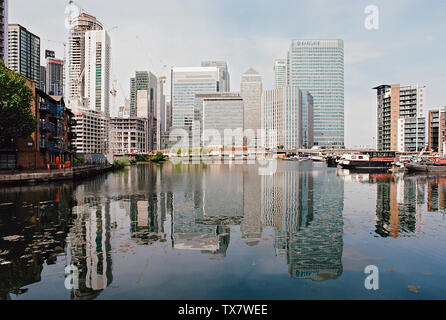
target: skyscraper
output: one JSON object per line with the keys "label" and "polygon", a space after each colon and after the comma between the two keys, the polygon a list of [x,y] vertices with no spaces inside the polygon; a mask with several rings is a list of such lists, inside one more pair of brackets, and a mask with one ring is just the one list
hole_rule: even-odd
{"label": "skyscraper", "polygon": [[274,65],[275,89],[281,88],[287,85],[287,60],[285,59],[276,59]]}
{"label": "skyscraper", "polygon": [[258,72],[251,68],[242,75],[241,86],[240,93],[244,103],[244,130],[252,130],[257,137],[248,139],[247,142],[248,146],[257,146],[260,138],[258,135],[258,130],[262,129],[262,95],[263,89],[262,76]]}
{"label": "skyscraper", "polygon": [[103,26],[95,17],[83,12],[77,18],[73,19],[69,33],[68,46],[68,75],[67,79],[68,85],[67,100],[68,107],[72,109],[74,113],[79,112],[79,110],[84,108],[85,88],[85,75],[86,71],[85,56],[85,35],[87,31],[94,30],[103,30]]}
{"label": "skyscraper", "polygon": [[8,63],[8,0],[0,0],[0,61],[3,61],[6,66]]}
{"label": "skyscraper", "polygon": [[47,58],[46,75],[46,87],[48,94],[52,95],[63,96],[64,92],[64,61],[59,59]]}
{"label": "skyscraper", "polygon": [[[203,146],[220,147],[234,146],[239,147],[243,147],[243,100],[239,94],[231,93],[212,93],[208,94],[197,94],[196,97],[202,100],[202,117],[203,139]],[[225,130],[232,130],[233,138],[229,139],[229,136],[225,136]],[[219,136],[213,136],[218,133]]]}
{"label": "skyscraper", "polygon": [[218,67],[219,69],[220,76],[219,85],[219,92],[230,92],[230,75],[228,69],[227,63],[224,61],[203,61],[201,65],[203,67]]}
{"label": "skyscraper", "polygon": [[110,115],[110,52],[111,48],[109,35],[103,30],[93,30],[91,31],[86,31],[85,36],[85,91],[86,105],[88,109],[102,112],[108,118]]}
{"label": "skyscraper", "polygon": [[46,67],[44,66],[40,66],[40,82],[37,87],[41,90],[45,92],[45,93],[49,93],[47,91],[47,84],[46,71]]}
{"label": "skyscraper", "polygon": [[8,67],[13,70],[19,73],[26,78],[34,82],[40,87],[40,38],[30,32],[22,26],[17,24],[10,24],[8,28]]}
{"label": "skyscraper", "polygon": [[314,99],[314,144],[320,146],[344,146],[344,45],[343,40],[332,39],[324,40],[315,39],[313,40],[292,40],[288,54],[287,67],[287,84],[290,86],[296,86],[303,90],[309,91]]}
{"label": "skyscraper", "polygon": [[185,68],[174,67],[172,70],[171,84],[172,122],[173,127],[188,129],[192,129],[193,122],[195,118],[195,95],[199,93],[212,93],[219,92],[219,84],[220,76],[218,67],[183,67]]}
{"label": "skyscraper", "polygon": [[[291,149],[302,148],[304,145],[304,137],[307,144],[313,140],[313,130],[312,132],[313,123],[311,115],[313,107],[311,103],[311,95],[307,92],[302,92],[299,88],[286,86],[279,89],[268,90],[263,93],[263,118],[262,127],[265,131],[265,135],[264,148],[274,148],[282,146],[286,149]],[[306,113],[305,122],[303,119],[303,113]],[[305,147],[312,147],[310,144]],[[305,101],[305,107],[302,105]]]}
{"label": "skyscraper", "polygon": [[164,93],[164,85],[167,77],[161,76],[158,80],[157,90],[156,111],[157,124],[156,143],[156,149],[158,150],[162,149],[161,146],[161,138],[162,134],[166,131],[166,101]]}
{"label": "skyscraper", "polygon": [[[130,79],[130,112],[131,116],[136,116],[140,117],[142,113],[143,114],[148,116],[150,114],[154,114],[156,106],[157,100],[157,92],[158,80],[156,76],[152,73],[147,71],[137,71],[134,77]],[[138,91],[146,91],[147,96],[148,100],[143,102],[145,103],[147,102],[146,110],[142,110],[143,106],[139,105],[138,107]],[[140,115],[138,115],[138,108],[140,111]],[[140,97],[141,95],[144,93],[140,93]]]}

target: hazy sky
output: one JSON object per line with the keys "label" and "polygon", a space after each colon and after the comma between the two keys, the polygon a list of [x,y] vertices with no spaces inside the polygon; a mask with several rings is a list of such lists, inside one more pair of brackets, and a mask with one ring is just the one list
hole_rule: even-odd
{"label": "hazy sky", "polygon": [[[400,0],[385,1],[369,0],[352,0],[348,1],[320,0],[304,1],[300,0],[161,0],[76,0],[77,4],[102,22],[107,30],[111,29],[113,76],[119,83],[117,89],[120,94],[117,104],[122,104],[123,97],[128,96],[130,76],[137,70],[149,70],[158,75],[168,75],[171,66],[199,66],[202,60],[224,60],[228,62],[232,91],[240,91],[241,74],[252,67],[263,75],[265,89],[271,89],[273,84],[273,63],[275,58],[284,58],[292,38],[342,38],[345,42],[345,141],[347,146],[373,145],[376,128],[376,97],[372,87],[385,83],[418,84],[427,86],[427,102],[430,109],[446,105],[446,75],[445,60],[446,44],[444,40],[446,4],[445,0],[431,0],[427,6],[424,1]],[[59,42],[66,41],[67,31],[64,27],[66,0],[9,0],[10,23],[20,23],[42,39],[42,49],[55,49],[57,56],[63,57],[63,47]],[[366,5],[374,4],[380,9],[379,30],[367,30],[364,25]]]}

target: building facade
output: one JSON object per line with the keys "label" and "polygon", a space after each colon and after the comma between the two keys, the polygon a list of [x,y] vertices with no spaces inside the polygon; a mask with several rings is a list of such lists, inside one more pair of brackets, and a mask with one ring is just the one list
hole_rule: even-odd
{"label": "building facade", "polygon": [[86,101],[86,108],[92,110],[104,113],[107,119],[110,115],[110,54],[111,49],[110,38],[106,31],[102,30],[85,31],[85,87],[84,89]]}
{"label": "building facade", "polygon": [[195,117],[195,95],[201,93],[214,93],[219,92],[219,85],[220,75],[218,67],[183,67],[185,68],[173,67],[171,73],[171,95],[172,117],[172,126],[176,128],[182,128],[191,131]]}
{"label": "building facade", "polygon": [[428,120],[428,150],[434,153],[438,153],[443,156],[446,152],[446,106],[438,109],[429,111]]}
{"label": "building facade", "polygon": [[46,93],[48,93],[47,90],[47,84],[46,71],[46,67],[44,66],[40,66],[40,82],[37,87]]}
{"label": "building facade", "polygon": [[219,86],[219,92],[230,92],[230,75],[228,69],[227,63],[224,61],[203,61],[201,65],[203,67],[218,67],[220,75]]}
{"label": "building facade", "polygon": [[299,87],[302,90],[309,91],[313,97],[314,101],[314,144],[318,146],[333,146],[340,147],[344,146],[344,45],[343,40],[335,39],[316,39],[306,40],[296,39],[291,42],[287,60],[287,85]]}
{"label": "building facade", "polygon": [[8,68],[17,72],[27,79],[36,82],[37,86],[40,86],[40,38],[32,33],[22,26],[18,24],[10,24],[8,28]]}
{"label": "building facade", "polygon": [[63,60],[47,57],[46,60],[46,92],[51,95],[55,95],[62,96],[64,95],[64,62]]}
{"label": "building facade", "polygon": [[276,89],[284,87],[287,85],[287,60],[285,59],[276,59],[274,65],[274,79],[275,77],[274,84],[274,88]]}
{"label": "building facade", "polygon": [[232,93],[214,93],[212,94],[197,94],[196,97],[202,100],[202,114],[201,118],[202,124],[202,145],[206,147],[225,147],[230,146],[243,147],[243,101],[240,94]]}
{"label": "building facade", "polygon": [[31,104],[31,109],[32,113],[37,120],[37,126],[35,131],[29,137],[16,139],[15,144],[0,146],[0,170],[14,169],[23,170],[38,170],[57,169],[71,165],[73,155],[75,150],[72,141],[75,137],[73,130],[74,121],[72,112],[66,107],[62,97],[49,96],[44,92],[36,87],[36,83],[27,80],[26,85],[32,90],[33,98]]}
{"label": "building facade", "polygon": [[82,109],[75,113],[76,126],[73,128],[76,135],[76,138],[73,143],[78,154],[104,154],[108,149],[107,121],[103,113],[101,112],[89,109]]}
{"label": "building facade", "polygon": [[[266,131],[264,132],[263,147],[270,149],[282,148],[290,150],[303,147],[304,143],[304,136],[306,144],[313,140],[313,123],[311,115],[313,111],[311,95],[307,92],[303,92],[299,88],[287,86],[282,88],[278,89],[264,91],[262,105],[263,113],[262,128]],[[303,108],[303,99],[306,105]],[[303,116],[304,112],[306,113],[305,120]],[[306,147],[312,147],[310,144]],[[302,97],[305,96],[305,101]]]}
{"label": "building facade", "polygon": [[[158,80],[156,76],[152,73],[147,71],[137,71],[134,77],[130,79],[130,115],[134,117],[144,117],[150,114],[154,115],[156,107],[157,99],[157,92]],[[143,105],[138,105],[138,91],[147,91],[143,94],[147,96],[147,101],[139,100]]]}
{"label": "building facade", "polygon": [[149,120],[146,118],[135,118],[111,118],[109,126],[109,137],[110,142],[109,146],[111,154],[115,155],[138,154],[147,154],[150,152],[149,133]]}
{"label": "building facade", "polygon": [[157,91],[156,97],[157,95],[156,110],[157,127],[156,134],[156,146],[154,146],[154,149],[159,150],[163,149],[161,146],[161,136],[166,130],[167,125],[166,120],[166,97],[164,93],[164,85],[166,81],[166,77],[161,76],[158,80]]}
{"label": "building facade", "polygon": [[263,89],[262,76],[258,72],[251,68],[242,75],[240,94],[244,103],[244,131],[251,130],[254,132],[255,136],[254,138],[247,139],[247,143],[248,147],[254,147],[259,146],[260,137],[259,134],[259,130],[262,129],[262,95]]}
{"label": "building facade", "polygon": [[2,61],[6,66],[8,63],[8,0],[0,0],[0,61]]}
{"label": "building facade", "polygon": [[95,17],[84,12],[82,12],[77,18],[73,19],[69,32],[68,41],[67,94],[66,92],[68,106],[76,113],[81,109],[85,109],[85,76],[86,70],[85,55],[86,51],[85,40],[86,32],[92,30],[103,30],[103,26]]}
{"label": "building facade", "polygon": [[398,84],[392,85],[382,85],[374,88],[377,92],[377,149],[383,151],[416,152],[424,150],[426,146],[426,142],[427,132],[425,112],[426,90],[425,86],[402,86]]}

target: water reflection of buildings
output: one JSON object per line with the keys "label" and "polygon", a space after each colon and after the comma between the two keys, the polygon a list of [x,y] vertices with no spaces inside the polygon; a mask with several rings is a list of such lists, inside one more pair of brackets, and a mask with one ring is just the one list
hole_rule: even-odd
{"label": "water reflection of buildings", "polygon": [[72,290],[71,295],[72,299],[80,300],[96,298],[100,293],[112,283],[113,277],[112,273],[111,244],[111,232],[112,226],[115,222],[111,220],[110,207],[110,201],[96,196],[97,188],[95,181],[91,181],[87,184],[81,185],[76,189],[75,196],[78,201],[78,205],[73,208],[73,214],[76,216],[69,236],[70,244],[71,265],[76,266],[79,272],[78,277],[79,279],[78,288]]}
{"label": "water reflection of buildings", "polygon": [[395,238],[403,236],[405,237],[418,236],[422,234],[424,226],[424,213],[438,211],[446,212],[446,189],[445,185],[446,181],[446,177],[415,175],[410,176],[400,175],[395,175],[384,173],[350,173],[342,170],[338,173],[346,181],[375,184],[377,189],[376,206],[376,228],[375,232],[382,237],[391,237]]}
{"label": "water reflection of buildings", "polygon": [[427,183],[428,187],[428,211],[431,212],[440,211],[444,213],[446,212],[446,177],[437,177],[434,179],[429,179]]}
{"label": "water reflection of buildings", "polygon": [[344,192],[343,181],[327,171],[314,171],[305,164],[299,170],[277,172],[272,176],[262,176],[262,218],[264,226],[272,226],[276,229],[275,244],[276,254],[286,256],[290,275],[295,278],[319,281],[338,278],[342,274],[343,230],[343,206]]}
{"label": "water reflection of buildings", "polygon": [[21,294],[27,291],[23,287],[40,281],[44,263],[50,265],[56,263],[58,255],[62,254],[71,221],[71,209],[73,205],[72,188],[71,184],[10,188],[1,190],[3,205],[0,206],[0,299],[8,299],[10,294]]}
{"label": "water reflection of buildings", "polygon": [[393,177],[389,179],[384,178],[376,179],[377,189],[377,201],[376,212],[377,216],[376,229],[376,233],[383,237],[392,237],[396,238],[402,235],[407,236],[414,235],[418,235],[422,232],[423,224],[423,220],[422,207],[425,203],[425,185],[416,179],[412,180],[400,178],[394,179]]}

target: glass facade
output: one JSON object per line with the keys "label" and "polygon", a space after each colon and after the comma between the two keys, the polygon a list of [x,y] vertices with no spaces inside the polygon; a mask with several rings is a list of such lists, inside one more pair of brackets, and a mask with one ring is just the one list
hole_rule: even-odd
{"label": "glass facade", "polygon": [[19,73],[26,78],[34,82],[40,87],[40,72],[41,74],[40,65],[40,38],[31,33],[25,28],[19,25],[9,25],[8,34],[8,39],[9,43],[8,50],[8,67],[13,70]]}
{"label": "glass facade", "polygon": [[171,92],[172,110],[172,127],[191,129],[195,118],[195,95],[199,93],[214,93],[219,92],[219,69],[216,67],[199,67],[195,68],[172,68],[172,88]]}
{"label": "glass facade", "polygon": [[292,149],[304,147],[312,147],[313,135],[313,121],[312,112],[313,114],[312,96],[306,91],[302,91],[297,87],[291,87],[287,86],[282,88],[273,90],[265,91],[263,98],[263,127],[265,131],[264,147],[274,149],[282,146],[286,149]]}
{"label": "glass facade", "polygon": [[[196,95],[203,100],[203,111],[202,115],[203,131],[205,136],[211,130],[219,133],[220,143],[214,139],[215,144],[210,141],[204,141],[203,146],[212,146],[216,147],[225,146],[243,146],[243,101],[239,94],[213,94],[209,95]],[[225,130],[231,130],[236,137],[231,141],[225,141]]]}
{"label": "glass facade", "polygon": [[302,90],[309,91],[313,97],[314,101],[314,144],[321,146],[344,146],[344,47],[343,40],[293,40],[288,55],[287,63],[288,85],[298,87]]}

